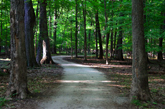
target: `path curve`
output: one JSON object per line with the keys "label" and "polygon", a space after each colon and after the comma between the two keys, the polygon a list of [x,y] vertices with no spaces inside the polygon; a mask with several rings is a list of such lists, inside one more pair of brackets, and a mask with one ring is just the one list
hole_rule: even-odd
{"label": "path curve", "polygon": [[[124,105],[128,100],[128,98],[124,97],[120,97],[116,95],[114,88],[109,86],[108,84],[112,84],[111,81],[107,80],[104,74],[96,70],[97,69],[90,68],[90,66],[78,64],[66,61],[62,59],[65,56],[53,56],[53,60],[64,68],[64,76],[62,80],[56,81],[60,83],[61,83],[59,87],[55,89],[53,89],[57,92],[50,98],[41,103],[40,106],[44,109],[119,109],[117,106],[119,105],[117,104]],[[123,108],[120,107],[120,109],[123,109]]]}

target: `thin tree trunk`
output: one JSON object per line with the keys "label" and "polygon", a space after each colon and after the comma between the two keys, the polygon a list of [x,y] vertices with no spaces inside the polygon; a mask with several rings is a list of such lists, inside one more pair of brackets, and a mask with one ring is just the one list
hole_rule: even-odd
{"label": "thin tree trunk", "polygon": [[[113,52],[113,28],[111,28],[111,48],[110,52],[111,50],[111,54],[110,58],[113,58],[114,57]],[[112,14],[110,15],[112,15],[111,22],[113,22],[113,11],[112,9]],[[112,1],[112,7],[113,9],[113,0]],[[113,27],[113,24],[112,25]]]}
{"label": "thin tree trunk", "polygon": [[[109,33],[110,32],[106,33],[106,64],[108,64],[108,49],[109,37]],[[108,18],[106,12],[107,11],[106,6],[106,0],[104,0],[104,4],[105,14],[105,22],[106,26],[105,24],[105,31],[108,27],[107,22],[108,22]]]}
{"label": "thin tree trunk", "polygon": [[103,52],[102,41],[100,29],[99,19],[98,14],[98,9],[95,16],[96,22],[96,30],[99,37],[99,42],[100,52],[99,59],[103,59]]}
{"label": "thin tree trunk", "polygon": [[[90,43],[91,39],[91,29],[89,30],[88,43],[88,54],[90,54],[90,47],[91,41]],[[92,23],[91,21],[91,25],[92,27]]]}
{"label": "thin tree trunk", "polygon": [[[123,31],[121,25],[119,28],[119,35],[117,45],[117,59],[119,60],[123,60],[123,56],[122,47],[122,38],[123,40],[122,36],[123,38],[122,34],[123,36]],[[123,16],[120,12],[120,17],[122,17]],[[122,21],[119,21],[120,24],[122,24]]]}
{"label": "thin tree trunk", "polygon": [[[1,40],[2,36],[2,30],[3,32],[2,25],[2,6],[1,9],[1,31],[0,44],[0,55],[1,53],[1,46],[2,38]],[[3,3],[3,0],[2,1]]]}
{"label": "thin tree trunk", "polygon": [[[85,2],[84,4],[83,2],[83,10],[84,24],[84,61],[87,61],[87,51],[86,53],[87,49],[87,42],[86,29],[86,0],[85,1]],[[85,6],[84,5],[85,4]]]}
{"label": "thin tree trunk", "polygon": [[77,4],[78,0],[75,0],[76,4],[76,14],[75,18],[76,20],[76,24],[75,29],[76,27],[75,32],[75,51],[76,59],[78,57],[77,52],[77,36],[78,30],[77,32],[78,24],[77,18],[78,10],[78,2]]}
{"label": "thin tree trunk", "polygon": [[[73,59],[73,47],[72,40],[73,42],[72,33],[72,27],[71,28],[71,59]],[[71,20],[71,24],[72,26],[72,21]]]}
{"label": "thin tree trunk", "polygon": [[[162,48],[163,38],[161,38],[163,37],[159,38],[159,46],[161,50],[158,52],[158,60],[161,61],[163,60],[162,52]],[[160,32],[161,30],[160,34],[162,34],[165,30],[165,19],[162,26],[161,24],[161,27]],[[161,15],[164,16],[165,16],[165,13],[162,12]]]}
{"label": "thin tree trunk", "polygon": [[147,64],[147,58],[145,50],[145,43],[144,32],[144,28],[143,23],[144,25],[143,14],[143,0],[132,0],[132,13],[135,13],[133,14],[132,15],[132,23],[133,45],[133,58],[132,79],[131,96],[131,100],[135,99],[148,101],[151,100],[151,95],[149,90],[148,81]]}
{"label": "thin tree trunk", "polygon": [[94,31],[96,43],[96,59],[98,59],[98,46],[97,35],[98,37],[97,33],[97,29],[94,30]]}
{"label": "thin tree trunk", "polygon": [[25,5],[24,9],[25,7],[25,17],[24,21],[25,25],[25,37],[26,41],[25,39],[26,48],[26,52],[27,66],[30,67],[34,67],[38,66],[38,65],[35,59],[34,48],[34,34],[33,30],[35,23],[35,16],[33,7],[32,2],[31,0],[24,0]]}
{"label": "thin tree trunk", "polygon": [[10,20],[11,42],[10,40],[11,46],[11,61],[10,66],[11,64],[10,77],[9,88],[7,92],[7,97],[9,97],[13,96],[14,93],[17,97],[22,99],[27,97],[27,92],[28,94],[27,87],[27,75],[26,58],[25,41],[25,37],[24,26],[25,28],[24,21],[24,0],[11,0]]}
{"label": "thin tree trunk", "polygon": [[54,38],[53,51],[54,54],[57,54],[57,50],[55,49],[57,49],[56,44],[56,37],[57,33],[56,35],[57,31],[57,20],[56,22],[57,16],[57,9],[55,9],[54,13],[55,11],[54,22],[55,20],[54,24],[55,28],[54,26]]}

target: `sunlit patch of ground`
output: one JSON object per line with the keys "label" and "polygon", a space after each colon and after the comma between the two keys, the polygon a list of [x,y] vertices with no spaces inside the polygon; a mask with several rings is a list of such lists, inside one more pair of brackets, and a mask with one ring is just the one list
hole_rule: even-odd
{"label": "sunlit patch of ground", "polygon": [[[131,85],[132,79],[132,75],[131,60],[129,59],[124,61],[112,60],[109,61],[109,65],[106,65],[104,59],[99,59],[89,58],[88,61],[83,62],[83,58],[77,58],[72,59],[68,58],[65,58],[66,60],[74,62],[79,63],[86,65],[90,65],[90,66],[95,68],[104,73],[110,81],[113,81],[113,84],[107,84],[112,87],[117,87],[119,92],[120,92],[121,96],[129,96],[130,92]],[[155,61],[148,65],[149,67],[148,71],[149,73],[149,85],[151,94],[154,99],[154,101],[153,103],[149,102],[137,102],[136,101],[134,109],[144,108],[161,109],[165,109],[165,68],[161,68],[157,65],[159,64],[154,64],[156,60],[153,60]]]}

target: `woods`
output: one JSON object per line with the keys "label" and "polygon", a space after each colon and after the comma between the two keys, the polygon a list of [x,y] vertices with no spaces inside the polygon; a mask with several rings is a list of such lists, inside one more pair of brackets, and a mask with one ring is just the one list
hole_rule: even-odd
{"label": "woods", "polygon": [[[27,69],[36,67],[41,68],[44,64],[48,65],[55,64],[55,63],[51,56],[58,55],[67,55],[71,56],[71,59],[78,59],[83,57],[84,61],[90,63],[91,59],[98,59],[98,63],[103,60],[105,65],[112,65],[114,60],[118,63],[122,64],[123,60],[127,64],[131,64],[132,68],[132,73],[131,84],[129,96],[131,101],[135,100],[144,101],[153,101],[154,99],[151,94],[148,76],[150,67],[151,69],[151,64],[159,65],[159,69],[161,68],[165,69],[164,65],[165,47],[164,41],[165,33],[165,0],[156,1],[158,0],[41,0],[9,0],[11,1],[0,0],[0,56],[11,59],[9,71],[10,71],[10,81],[8,87],[7,96],[11,98],[13,94],[16,94],[18,98],[27,98],[29,91],[27,85]],[[127,62],[131,60],[133,62]]]}

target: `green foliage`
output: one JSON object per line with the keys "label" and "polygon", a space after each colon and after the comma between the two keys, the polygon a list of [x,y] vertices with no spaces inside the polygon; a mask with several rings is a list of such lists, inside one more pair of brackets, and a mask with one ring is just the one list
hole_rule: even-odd
{"label": "green foliage", "polygon": [[5,105],[6,100],[7,101],[4,97],[2,99],[0,96],[0,107]]}

